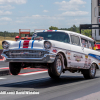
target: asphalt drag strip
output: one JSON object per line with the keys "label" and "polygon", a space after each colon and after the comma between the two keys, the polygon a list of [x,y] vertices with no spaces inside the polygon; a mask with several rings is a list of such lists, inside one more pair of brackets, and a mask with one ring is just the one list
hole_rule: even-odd
{"label": "asphalt drag strip", "polygon": [[[45,72],[43,73],[47,72],[47,69],[37,68],[25,68],[20,70],[22,71],[17,75],[23,75],[24,76],[34,74],[36,74],[42,73]],[[9,71],[9,67],[2,67],[4,68],[0,68],[0,76],[11,75]]]}
{"label": "asphalt drag strip", "polygon": [[[0,95],[0,100],[34,100],[68,100],[99,100],[98,98],[96,99],[82,99],[80,98],[85,98],[92,95],[93,94],[94,96],[98,94],[99,96],[100,86],[100,71],[97,71],[97,73],[96,78],[89,80],[85,80],[81,74],[79,73],[74,73],[74,74],[67,71],[63,74],[62,72],[61,78],[58,80],[54,80],[49,77],[47,72],[38,74],[22,76],[22,75],[13,76],[13,75],[4,76],[2,79],[1,83],[0,81],[0,91],[5,90],[9,92],[10,91],[37,91],[41,94],[37,95],[21,95],[14,94],[16,95]],[[3,79],[4,78],[6,78],[7,79]]]}
{"label": "asphalt drag strip", "polygon": [[[38,74],[43,72],[47,72],[47,69],[37,68],[22,68],[19,74],[20,75],[27,76],[25,75]],[[0,61],[0,76],[2,76],[11,75],[9,71],[9,67],[5,67],[5,66],[9,66],[9,63],[8,62]]]}

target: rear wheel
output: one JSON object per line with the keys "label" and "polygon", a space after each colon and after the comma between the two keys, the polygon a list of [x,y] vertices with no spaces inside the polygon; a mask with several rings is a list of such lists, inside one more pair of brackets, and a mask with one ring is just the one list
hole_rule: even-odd
{"label": "rear wheel", "polygon": [[48,73],[51,78],[55,79],[59,78],[62,72],[63,68],[63,66],[61,56],[57,56],[55,59],[55,61],[51,64],[50,65],[48,69]]}
{"label": "rear wheel", "polygon": [[21,63],[10,62],[9,65],[9,69],[11,74],[14,75],[18,75],[21,69]]}
{"label": "rear wheel", "polygon": [[90,68],[86,70],[83,70],[82,72],[85,79],[93,79],[95,77],[96,73],[96,65],[94,64],[92,64]]}

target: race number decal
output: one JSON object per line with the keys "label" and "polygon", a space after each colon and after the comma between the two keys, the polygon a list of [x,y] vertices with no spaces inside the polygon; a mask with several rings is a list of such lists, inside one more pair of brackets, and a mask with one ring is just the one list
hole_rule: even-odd
{"label": "race number decal", "polygon": [[71,61],[71,55],[70,51],[67,51],[66,53],[69,61],[70,59]]}
{"label": "race number decal", "polygon": [[91,64],[91,59],[88,59],[88,66],[92,65]]}
{"label": "race number decal", "polygon": [[74,54],[75,60],[75,61],[80,62],[83,57],[80,55]]}

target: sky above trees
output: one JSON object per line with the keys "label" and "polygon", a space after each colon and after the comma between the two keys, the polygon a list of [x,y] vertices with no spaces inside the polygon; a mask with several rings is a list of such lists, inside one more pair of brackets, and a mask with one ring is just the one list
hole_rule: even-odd
{"label": "sky above trees", "polygon": [[21,29],[31,29],[31,31],[34,31],[34,29],[47,29],[51,26],[54,26],[60,28],[68,28],[72,26],[73,25],[79,26],[79,24],[87,24],[91,23],[91,0],[0,0],[0,31],[18,32],[20,28]]}

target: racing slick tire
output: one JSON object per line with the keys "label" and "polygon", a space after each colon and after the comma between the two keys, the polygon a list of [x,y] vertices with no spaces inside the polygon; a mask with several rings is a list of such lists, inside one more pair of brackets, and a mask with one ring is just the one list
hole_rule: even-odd
{"label": "racing slick tire", "polygon": [[96,65],[94,64],[92,64],[90,68],[82,71],[83,75],[85,79],[91,79],[95,78],[96,72]]}
{"label": "racing slick tire", "polygon": [[21,69],[21,63],[9,62],[9,69],[11,74],[14,75],[18,75]]}
{"label": "racing slick tire", "polygon": [[58,79],[59,78],[61,74],[63,69],[63,65],[61,56],[56,56],[55,61],[53,63],[49,64],[48,73],[50,77],[54,79]]}

